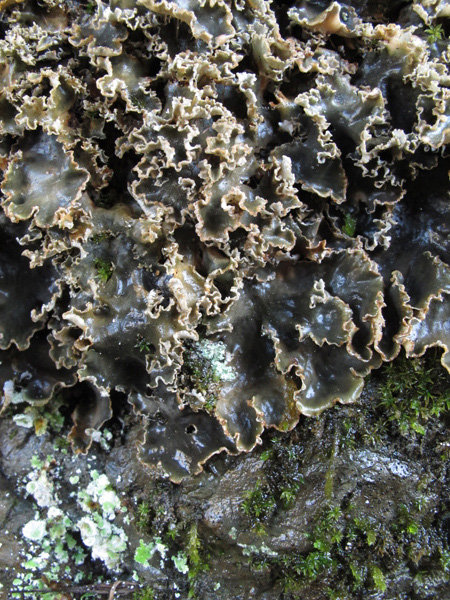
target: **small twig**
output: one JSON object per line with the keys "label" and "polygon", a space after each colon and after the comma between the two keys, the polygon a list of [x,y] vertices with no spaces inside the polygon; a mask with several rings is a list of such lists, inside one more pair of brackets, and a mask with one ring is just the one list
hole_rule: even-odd
{"label": "small twig", "polygon": [[114,598],[115,592],[122,582],[120,581],[116,581],[111,588],[110,591],[109,595],[108,600],[113,600]]}
{"label": "small twig", "polygon": [[[124,581],[116,581],[111,587],[110,584],[103,584],[93,585],[56,587],[40,589],[31,588],[14,590],[14,593],[27,594],[35,594],[33,595],[51,593],[86,593],[90,592],[102,595],[108,595],[108,600],[113,600],[113,599],[117,591],[117,595],[123,595],[140,587],[137,583]],[[118,586],[123,586],[123,589],[118,590]]]}

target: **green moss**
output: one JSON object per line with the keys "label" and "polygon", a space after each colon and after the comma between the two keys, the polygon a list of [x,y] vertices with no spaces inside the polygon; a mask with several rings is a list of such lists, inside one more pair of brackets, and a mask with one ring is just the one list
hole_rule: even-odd
{"label": "green moss", "polygon": [[417,520],[418,516],[414,510],[415,509],[404,504],[400,504],[398,509],[398,513],[397,520],[393,527],[393,531],[397,531],[414,536],[418,534],[420,526]]}
{"label": "green moss", "polygon": [[92,242],[98,244],[102,242],[103,241],[105,241],[111,237],[111,234],[108,232],[104,232],[100,233],[92,234],[91,238]]}
{"label": "green moss", "polygon": [[301,487],[300,482],[293,481],[281,488],[280,493],[280,498],[283,504],[284,508],[290,508],[294,502]]}
{"label": "green moss", "polygon": [[286,590],[294,590],[300,595],[294,597],[301,598],[302,591],[315,582],[332,582],[328,596],[332,598],[354,598],[356,592],[369,594],[375,590],[382,593],[388,589],[388,582],[384,574],[408,569],[414,578],[420,571],[425,578],[441,573],[440,577],[447,577],[442,573],[450,571],[450,552],[442,547],[442,542],[428,514],[426,503],[416,502],[399,506],[396,514],[386,522],[383,515],[366,517],[360,506],[347,505],[345,511],[341,505],[329,505],[318,516],[312,532],[308,536],[311,542],[311,550],[303,553],[293,552],[267,556],[254,555],[251,562],[255,568],[269,570],[271,576],[282,584]]}
{"label": "green moss", "polygon": [[209,569],[205,553],[198,531],[198,527],[196,521],[189,526],[186,545],[186,553],[188,558],[189,568],[189,579],[195,579],[198,575],[201,572]]}
{"label": "green moss", "polygon": [[292,552],[266,556],[256,556],[252,559],[257,568],[270,569],[272,575],[277,580],[281,582],[285,590],[301,590],[304,585],[314,581],[323,576],[325,571],[331,573],[336,571],[338,563],[332,553],[335,546],[341,543],[343,537],[341,521],[342,515],[339,505],[325,509],[317,520],[313,532],[310,536],[313,549],[307,553]]}
{"label": "green moss", "polygon": [[371,567],[371,574],[373,581],[375,589],[382,592],[386,591],[387,587],[386,581],[382,570],[377,566],[375,565]]}
{"label": "green moss", "polygon": [[330,552],[334,545],[340,543],[343,538],[343,528],[341,523],[342,517],[342,512],[339,506],[335,506],[329,508],[324,511],[316,523],[312,537],[313,541],[313,547],[324,552]]}
{"label": "green moss", "polygon": [[108,282],[112,275],[114,269],[112,263],[101,258],[96,258],[94,264],[97,273],[97,277],[100,281],[100,282],[104,284]]}
{"label": "green moss", "polygon": [[433,26],[425,30],[425,31],[428,35],[427,39],[428,43],[432,44],[438,41],[443,39],[445,36],[443,28],[441,24],[437,24]]}
{"label": "green moss", "polygon": [[450,573],[450,549],[440,549],[440,565],[443,570],[448,573]]}
{"label": "green moss", "polygon": [[318,551],[313,551],[304,556],[300,557],[297,561],[291,564],[291,566],[297,575],[308,580],[315,580],[325,569],[333,566],[333,560],[328,552]]}
{"label": "green moss", "polygon": [[247,492],[246,497],[241,506],[245,514],[249,516],[256,530],[262,533],[264,532],[264,528],[263,523],[268,521],[275,511],[276,507],[276,501],[268,484],[258,481],[252,491]]}
{"label": "green moss", "polygon": [[[440,362],[441,350],[431,349],[423,357],[408,359],[403,352],[391,363],[384,366],[371,376],[368,388],[371,392],[372,398],[363,396],[357,408],[347,407],[339,423],[339,449],[343,450],[356,448],[358,445],[375,447],[384,445],[392,436],[396,437],[400,434],[410,439],[422,438],[427,432],[432,430],[450,409],[450,388],[448,384],[448,374]],[[445,443],[439,445],[443,451],[441,459],[445,460],[450,454]]]}
{"label": "green moss", "polygon": [[342,428],[340,444],[342,448],[343,447],[353,449],[356,447],[355,432],[355,420],[351,418],[346,418],[342,424]]}
{"label": "green moss", "polygon": [[165,561],[166,566],[170,565],[180,574],[176,577],[185,576],[184,584],[189,590],[189,598],[196,598],[201,584],[198,576],[209,569],[209,550],[199,534],[197,522],[177,517],[176,512],[165,512],[163,499],[164,495],[168,490],[158,485],[149,493],[148,497],[141,501],[135,510],[135,526],[142,533],[152,537],[149,542],[147,537],[141,539],[134,555],[134,560],[144,567],[148,567],[156,552],[161,560]]}
{"label": "green moss", "polygon": [[349,564],[350,570],[353,577],[354,582],[352,587],[354,591],[355,590],[361,589],[363,585],[367,578],[368,572],[367,566],[361,564],[357,561],[351,561]]}
{"label": "green moss", "polygon": [[148,531],[151,527],[151,523],[154,513],[148,501],[142,501],[138,506],[136,510],[135,517],[135,521],[136,527],[140,532],[144,533]]}
{"label": "green moss", "polygon": [[[450,552],[435,509],[430,506],[431,477],[424,477],[417,485],[414,497],[405,497],[404,502],[385,511],[372,505],[365,507],[358,493],[343,500],[341,504],[331,504],[318,514],[316,522],[307,534],[311,544],[309,551],[263,556],[254,552],[251,564],[256,569],[262,569],[273,579],[290,591],[293,598],[299,598],[314,586],[326,597],[347,600],[375,594],[381,598],[397,575],[406,571],[418,587],[431,579],[447,581],[450,573]],[[449,399],[448,377],[440,363],[440,352],[432,350],[421,358],[411,360],[402,355],[372,379],[372,397],[363,396],[358,407],[351,406],[337,407],[334,412],[325,414],[317,420],[324,444],[324,457],[359,448],[367,449],[368,444],[384,449],[391,438],[399,433],[410,437],[415,449],[419,443],[423,452],[428,439],[432,440],[434,451],[440,450],[439,437],[430,437],[450,406]],[[261,454],[264,476],[245,500],[251,503],[247,510],[256,522],[258,517],[268,534],[272,517],[293,505],[297,494],[301,492],[302,448],[293,431],[289,437],[276,434]],[[439,507],[439,514],[444,514],[449,508]],[[421,428],[430,434],[424,439]],[[382,390],[378,405],[374,400]],[[282,492],[287,483],[288,492]]]}
{"label": "green moss", "polygon": [[383,378],[378,390],[380,401],[379,407],[383,412],[386,419],[395,423],[403,435],[414,433],[421,435],[425,434],[428,420],[433,417],[439,417],[450,408],[450,389],[448,385],[448,375],[438,361],[438,353],[433,351],[426,354],[424,358],[407,359],[403,353],[396,360],[385,367],[383,371]]}
{"label": "green moss", "polygon": [[345,215],[344,222],[342,229],[342,230],[346,235],[350,237],[354,237],[356,230],[356,226],[357,222],[356,218],[351,215],[350,213],[346,213]]}
{"label": "green moss", "polygon": [[302,466],[301,455],[302,451],[301,447],[289,441],[292,438],[285,436],[276,436],[271,441],[271,445],[261,453],[261,457],[264,462],[264,471],[267,483],[270,489],[278,510],[285,510],[291,508],[302,487],[304,480],[301,470]]}
{"label": "green moss", "polygon": [[134,347],[144,354],[148,354],[152,351],[152,347],[151,343],[147,340],[141,337],[140,337]]}
{"label": "green moss", "polygon": [[62,450],[66,449],[70,447],[70,441],[65,437],[56,437],[54,441],[54,449],[57,450]]}
{"label": "green moss", "polygon": [[306,584],[314,581],[323,575],[324,571],[336,567],[330,553],[317,550],[314,551],[304,554],[293,552],[282,554],[275,558],[271,557],[259,558],[261,557],[253,557],[252,562],[260,568],[269,568],[273,577],[281,583],[286,591],[299,590]]}
{"label": "green moss", "polygon": [[343,590],[337,589],[327,588],[326,592],[328,600],[351,600],[351,597]]}
{"label": "green moss", "polygon": [[363,533],[366,537],[366,539],[368,546],[373,546],[377,539],[377,534],[373,527],[373,525],[368,518],[363,518],[355,517],[353,521],[356,531]]}
{"label": "green moss", "polygon": [[155,598],[154,591],[149,587],[144,588],[144,589],[137,591],[133,593],[133,600],[154,600]]}

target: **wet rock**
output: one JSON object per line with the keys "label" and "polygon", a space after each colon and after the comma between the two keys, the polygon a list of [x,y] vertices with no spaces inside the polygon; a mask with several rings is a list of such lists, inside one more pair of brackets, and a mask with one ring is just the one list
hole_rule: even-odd
{"label": "wet rock", "polygon": [[219,538],[230,539],[230,532],[234,530],[240,530],[246,522],[241,508],[246,492],[254,486],[259,479],[264,478],[261,461],[252,457],[247,457],[239,463],[235,469],[225,474],[218,484],[213,496],[208,501],[204,516],[204,522]]}

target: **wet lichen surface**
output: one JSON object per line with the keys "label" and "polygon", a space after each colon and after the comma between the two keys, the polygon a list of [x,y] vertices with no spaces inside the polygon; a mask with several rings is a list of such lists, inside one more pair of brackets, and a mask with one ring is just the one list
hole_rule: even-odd
{"label": "wet lichen surface", "polygon": [[[90,585],[87,577],[119,582],[114,594],[164,597],[329,597],[420,598],[445,593],[449,555],[445,506],[450,316],[449,191],[449,6],[443,1],[399,2],[113,0],[109,3],[45,0],[0,0],[0,370],[3,470],[5,476],[4,519],[16,514],[17,552],[4,560],[7,586]],[[16,501],[27,518],[14,513]]]}
{"label": "wet lichen surface", "polygon": [[446,152],[448,133],[447,7],[431,1],[400,6],[301,2],[271,6],[268,2],[155,2],[147,0],[83,3],[33,1],[4,3],[1,15],[3,28],[0,131],[2,159],[0,373],[4,408],[19,396],[33,407],[44,403],[61,389],[89,388],[75,410],[71,441],[76,451],[87,451],[95,432],[111,417],[110,393],[120,392],[146,422],[146,435],[138,455],[145,465],[161,467],[174,482],[199,471],[214,453],[249,451],[259,443],[264,429],[292,430],[301,415],[316,415],[337,402],[354,403],[364,386],[364,377],[404,349],[408,356],[420,356],[430,346],[443,347],[442,363],[447,370],[450,277],[448,189],[450,165]]}

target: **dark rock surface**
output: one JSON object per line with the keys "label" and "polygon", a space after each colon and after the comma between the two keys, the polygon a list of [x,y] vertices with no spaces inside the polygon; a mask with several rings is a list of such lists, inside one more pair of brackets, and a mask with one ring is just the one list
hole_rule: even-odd
{"label": "dark rock surface", "polygon": [[[33,474],[32,456],[47,460],[47,478],[53,482],[58,505],[74,524],[87,515],[77,499],[77,490],[87,490],[94,471],[107,477],[124,510],[114,518],[114,524],[125,532],[128,544],[114,568],[108,568],[81,539],[75,526],[70,531],[87,556],[76,566],[71,557],[62,561],[59,578],[53,576],[52,587],[67,591],[65,595],[55,593],[48,598],[78,598],[89,590],[99,597],[117,581],[123,582],[114,596],[143,599],[196,598],[207,600],[307,600],[338,599],[417,600],[450,598],[449,567],[450,506],[449,501],[447,412],[427,420],[423,436],[412,431],[400,432],[391,414],[376,400],[385,375],[371,383],[357,406],[339,406],[316,419],[303,419],[291,434],[268,432],[259,451],[237,457],[226,454],[217,455],[198,477],[189,478],[177,486],[161,476],[158,471],[145,468],[136,457],[135,447],[143,432],[130,407],[122,406],[108,425],[113,434],[111,441],[94,442],[89,455],[74,455],[69,448],[60,447],[66,429],[54,433],[50,425],[41,437],[13,422],[15,409],[6,414],[0,426],[0,543],[0,580],[5,598],[15,598],[19,580],[31,572],[32,576],[24,580],[24,589],[48,586],[49,575],[26,567],[30,550],[38,555],[42,548],[32,544],[22,534],[23,525],[38,517],[42,520],[49,509],[38,506],[25,488]],[[135,550],[142,545],[149,547],[154,543],[162,545],[140,562]],[[70,429],[70,417],[66,415],[64,428]],[[79,479],[75,486],[68,481],[75,476]],[[36,592],[25,597],[42,598]]]}

